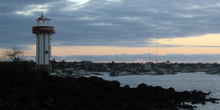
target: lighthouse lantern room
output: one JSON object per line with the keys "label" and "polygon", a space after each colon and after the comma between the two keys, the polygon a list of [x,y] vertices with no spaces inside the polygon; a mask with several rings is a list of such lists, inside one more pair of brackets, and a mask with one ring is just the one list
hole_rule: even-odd
{"label": "lighthouse lantern room", "polygon": [[34,26],[33,29],[33,34],[36,34],[36,64],[38,68],[43,68],[48,69],[49,72],[50,70],[50,64],[51,48],[51,40],[52,34],[55,34],[55,27],[53,26],[49,26],[49,22],[51,19],[44,17],[42,13],[41,15],[42,16],[38,18],[37,21],[37,26]]}

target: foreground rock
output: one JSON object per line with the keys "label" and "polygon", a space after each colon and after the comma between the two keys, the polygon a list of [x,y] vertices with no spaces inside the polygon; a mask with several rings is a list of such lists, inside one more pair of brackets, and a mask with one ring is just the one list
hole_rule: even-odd
{"label": "foreground rock", "polygon": [[5,82],[4,80],[0,82],[0,109],[9,110],[73,110],[135,110],[177,110],[180,108],[189,109],[193,109],[193,106],[184,104],[185,102],[189,102],[193,104],[197,104],[199,103],[204,104],[208,101],[215,103],[217,99],[207,99],[206,97],[209,93],[204,93],[200,91],[196,91],[188,92],[187,91],[181,92],[176,92],[173,88],[165,89],[158,87],[147,86],[146,84],[141,84],[136,88],[130,88],[129,86],[121,87],[119,82],[115,81],[104,81],[103,79],[95,77],[87,78],[82,77],[77,79],[73,78],[64,78],[51,76],[44,80],[38,81],[31,81],[23,83],[14,84],[7,80]]}

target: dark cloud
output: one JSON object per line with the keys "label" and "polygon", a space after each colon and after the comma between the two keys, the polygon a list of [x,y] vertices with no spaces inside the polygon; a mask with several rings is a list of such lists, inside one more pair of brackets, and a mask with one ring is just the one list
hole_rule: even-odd
{"label": "dark cloud", "polygon": [[220,28],[220,24],[218,21],[220,17],[220,1],[216,0],[142,0],[122,0],[118,2],[103,0],[91,0],[84,4],[77,4],[76,0],[72,0],[76,2],[71,2],[67,0],[62,1],[58,0],[47,1],[45,0],[28,0],[11,1],[1,0],[0,9],[1,10],[0,17],[0,38],[1,36],[0,47],[3,48],[10,44],[27,45],[35,44],[35,37],[32,33],[32,26],[36,25],[35,19],[40,16],[40,12],[44,12],[46,16],[52,18],[51,25],[56,26],[56,33],[52,39],[53,40],[52,44],[55,46],[108,46],[135,47],[141,47],[150,46],[150,38],[163,38],[186,37],[197,35],[201,35],[209,33],[219,33]]}

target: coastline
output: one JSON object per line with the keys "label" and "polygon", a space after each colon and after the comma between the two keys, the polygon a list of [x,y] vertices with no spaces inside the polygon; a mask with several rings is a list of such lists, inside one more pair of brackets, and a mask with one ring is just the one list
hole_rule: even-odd
{"label": "coastline", "polygon": [[1,80],[1,89],[0,96],[1,94],[0,105],[0,109],[20,109],[25,110],[34,109],[59,110],[57,109],[76,110],[85,110],[89,109],[104,110],[127,110],[131,109],[142,110],[146,110],[168,109],[177,110],[181,108],[186,109],[192,109],[196,106],[188,105],[185,103],[198,104],[205,104],[206,102],[210,102],[215,103],[217,99],[211,98],[205,98],[210,93],[204,93],[200,91],[190,91],[176,92],[173,88],[165,89],[158,86],[155,87],[144,84],[140,84],[135,88],[131,88],[128,86],[120,87],[120,83],[117,81],[106,81],[101,78],[93,77],[87,78],[83,77],[77,78],[50,76],[42,80],[26,82],[17,84],[11,83],[7,80]]}

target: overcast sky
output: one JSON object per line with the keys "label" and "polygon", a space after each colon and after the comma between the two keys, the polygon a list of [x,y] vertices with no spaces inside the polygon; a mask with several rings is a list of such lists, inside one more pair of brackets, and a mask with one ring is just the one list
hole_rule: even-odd
{"label": "overcast sky", "polygon": [[[18,46],[24,49],[28,49],[31,51],[27,54],[35,55],[34,51],[35,41],[35,36],[32,32],[32,27],[36,25],[36,20],[43,12],[46,17],[53,19],[50,24],[56,27],[56,33],[52,38],[53,54],[57,56],[74,55],[86,55],[95,54],[88,52],[87,48],[97,49],[104,48],[102,52],[101,50],[97,55],[101,55],[106,52],[106,54],[135,54],[136,49],[141,49],[138,54],[143,54],[153,51],[148,48],[155,47],[155,43],[157,38],[158,47],[162,54],[220,54],[220,37],[220,21],[220,0],[13,0],[0,0],[0,51],[14,45]],[[62,55],[59,48],[68,49],[69,54]],[[126,51],[108,53],[107,51],[117,50],[118,48]],[[74,53],[74,47],[81,47],[83,52],[78,51]],[[191,49],[194,52],[187,52],[189,53],[183,51]],[[169,50],[173,50],[166,53],[161,51],[167,51]],[[132,51],[134,53],[129,53],[128,51]],[[134,50],[128,50],[132,48]],[[105,47],[107,48],[105,52]],[[178,52],[178,50],[183,52]]]}

